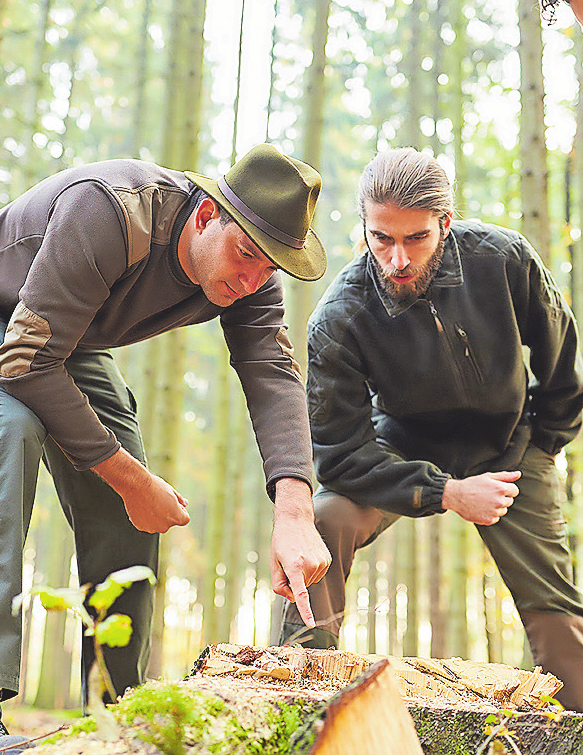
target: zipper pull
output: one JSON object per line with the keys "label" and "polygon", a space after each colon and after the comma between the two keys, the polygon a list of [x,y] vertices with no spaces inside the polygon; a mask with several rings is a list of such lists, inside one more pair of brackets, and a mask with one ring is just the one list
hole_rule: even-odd
{"label": "zipper pull", "polygon": [[443,332],[443,326],[439,317],[436,309],[432,301],[428,300],[429,307],[432,314],[433,314],[436,325],[438,332]]}

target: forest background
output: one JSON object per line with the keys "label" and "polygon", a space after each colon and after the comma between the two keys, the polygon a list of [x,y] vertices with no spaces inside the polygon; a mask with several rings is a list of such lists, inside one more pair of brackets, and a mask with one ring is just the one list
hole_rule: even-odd
{"label": "forest background", "polygon": [[[324,177],[315,224],[329,254],[328,272],[316,285],[285,279],[287,317],[298,357],[305,367],[305,326],[309,313],[331,279],[353,256],[361,231],[354,207],[358,175],[379,148],[412,145],[436,154],[455,184],[458,215],[522,230],[548,263],[576,314],[583,319],[583,165],[581,159],[583,34],[564,5],[551,26],[541,21],[536,0],[185,0],[0,0],[0,204],[6,203],[43,177],[73,165],[117,157],[134,157],[217,177],[254,144],[269,140],[284,152],[314,164]],[[219,324],[215,322],[178,331],[116,352],[117,360],[137,398],[150,466],[190,500],[191,524],[164,535],[150,677],[181,678],[207,642],[224,641],[265,645],[276,641],[281,605],[271,592],[268,561],[273,506],[265,494],[261,464],[238,384],[229,365]],[[523,631],[511,598],[473,527],[451,513],[422,520],[402,520],[356,559],[340,646],[351,651],[473,659],[529,666]],[[46,614],[36,600],[26,599],[22,691],[17,701],[48,708],[79,706],[79,625],[73,617]],[[43,471],[25,554],[25,590],[42,583],[60,587],[77,581],[72,538],[47,475]],[[565,484],[563,494],[578,577],[583,556],[583,525],[580,441],[557,459]]]}

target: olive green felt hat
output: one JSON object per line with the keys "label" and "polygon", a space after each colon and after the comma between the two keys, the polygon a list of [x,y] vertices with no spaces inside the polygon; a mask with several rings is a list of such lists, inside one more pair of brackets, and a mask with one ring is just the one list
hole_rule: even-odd
{"label": "olive green felt hat", "polygon": [[317,171],[305,163],[283,155],[272,144],[261,144],[254,147],[243,157],[218,181],[186,170],[185,176],[226,210],[257,246],[279,267],[294,277],[304,280],[317,280],[324,274],[326,267],[326,257],[323,245],[310,227],[321,186],[321,177]]}

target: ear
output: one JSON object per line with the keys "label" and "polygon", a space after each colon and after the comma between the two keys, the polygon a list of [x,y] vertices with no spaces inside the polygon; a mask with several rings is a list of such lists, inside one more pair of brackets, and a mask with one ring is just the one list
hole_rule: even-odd
{"label": "ear", "polygon": [[452,217],[452,213],[451,212],[447,214],[443,220],[444,238],[449,234]]}
{"label": "ear", "polygon": [[211,220],[219,217],[219,211],[218,206],[211,198],[205,198],[197,207],[194,214],[194,225],[197,231],[203,231]]}

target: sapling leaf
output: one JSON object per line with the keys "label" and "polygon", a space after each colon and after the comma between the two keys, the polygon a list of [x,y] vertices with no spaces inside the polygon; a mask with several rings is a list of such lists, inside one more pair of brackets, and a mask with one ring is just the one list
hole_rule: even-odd
{"label": "sapling leaf", "polygon": [[112,614],[101,622],[97,623],[94,630],[96,639],[100,644],[112,647],[122,647],[127,646],[131,638],[132,630],[132,621],[129,616],[121,614]]}
{"label": "sapling leaf", "polygon": [[127,588],[137,581],[147,580],[153,585],[157,582],[153,572],[149,567],[139,565],[116,571],[108,576],[104,582],[97,585],[94,592],[90,597],[88,602],[92,606],[100,613],[105,612],[122,593]]}
{"label": "sapling leaf", "polygon": [[38,595],[43,606],[46,610],[51,611],[79,610],[83,604],[86,590],[83,588],[59,588],[39,587],[31,591],[31,595]]}

